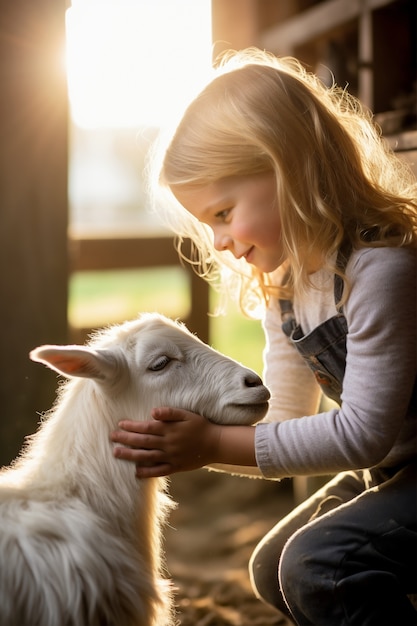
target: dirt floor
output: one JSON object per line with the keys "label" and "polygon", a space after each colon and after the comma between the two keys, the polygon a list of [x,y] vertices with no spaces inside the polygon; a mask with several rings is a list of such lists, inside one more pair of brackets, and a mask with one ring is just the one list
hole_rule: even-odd
{"label": "dirt floor", "polygon": [[291,481],[275,482],[240,478],[203,470],[172,476],[170,492],[179,507],[171,514],[170,525],[166,533],[167,565],[174,584],[179,626],[289,626],[293,625],[284,616],[256,599],[250,585],[247,566],[252,550],[263,536],[294,505]]}

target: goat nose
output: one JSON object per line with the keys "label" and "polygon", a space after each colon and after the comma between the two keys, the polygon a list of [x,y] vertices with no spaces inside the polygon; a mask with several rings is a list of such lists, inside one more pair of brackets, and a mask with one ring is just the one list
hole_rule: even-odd
{"label": "goat nose", "polygon": [[255,387],[263,385],[262,379],[255,373],[253,372],[249,372],[245,375],[244,382],[245,386],[248,387]]}

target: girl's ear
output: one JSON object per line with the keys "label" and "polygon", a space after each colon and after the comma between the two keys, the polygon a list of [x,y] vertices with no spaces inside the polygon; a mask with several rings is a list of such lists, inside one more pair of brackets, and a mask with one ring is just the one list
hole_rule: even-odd
{"label": "girl's ear", "polygon": [[83,346],[64,346],[47,345],[36,348],[30,352],[30,358],[34,361],[43,363],[52,369],[69,378],[74,377],[80,377],[91,378],[99,381],[112,380],[116,375],[118,369],[116,360],[110,352],[105,350],[96,350]]}

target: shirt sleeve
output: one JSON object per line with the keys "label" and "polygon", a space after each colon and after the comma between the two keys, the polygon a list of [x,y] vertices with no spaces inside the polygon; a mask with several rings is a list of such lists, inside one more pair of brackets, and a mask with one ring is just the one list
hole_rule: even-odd
{"label": "shirt sleeve", "polygon": [[[264,476],[271,478],[310,474],[326,474],[349,469],[370,467],[381,463],[393,449],[403,429],[417,371],[416,303],[417,299],[416,255],[414,250],[395,248],[374,248],[356,252],[352,257],[347,269],[350,291],[344,310],[348,326],[346,371],[344,377],[341,407],[315,415],[307,412],[301,418],[267,424],[259,424],[256,428],[256,452],[257,462]],[[410,444],[415,450],[415,433]]]}

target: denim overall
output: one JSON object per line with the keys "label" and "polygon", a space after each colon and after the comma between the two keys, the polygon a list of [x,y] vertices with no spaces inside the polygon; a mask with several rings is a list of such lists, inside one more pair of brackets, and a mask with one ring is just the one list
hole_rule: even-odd
{"label": "denim overall", "polygon": [[[250,575],[256,595],[292,618],[300,626],[417,626],[417,615],[407,595],[417,593],[416,461],[400,468],[346,471],[339,474],[282,520],[268,533],[257,547],[250,561]],[[283,330],[313,372],[324,394],[339,404],[345,371],[347,323],[342,311],[304,336],[301,327],[296,323],[291,301],[280,300]],[[334,291],[336,304],[341,300],[344,282],[335,274]],[[343,269],[349,255],[339,255],[338,266]]]}
{"label": "denim overall", "polygon": [[[296,322],[290,300],[279,300],[282,319],[282,329],[313,372],[324,394],[340,405],[340,399],[346,363],[346,336],[348,331],[346,319],[341,311],[335,316],[322,323],[309,334],[304,336],[302,329]],[[335,275],[334,285],[335,303],[339,302],[342,296],[343,288],[343,282],[339,275]]]}

